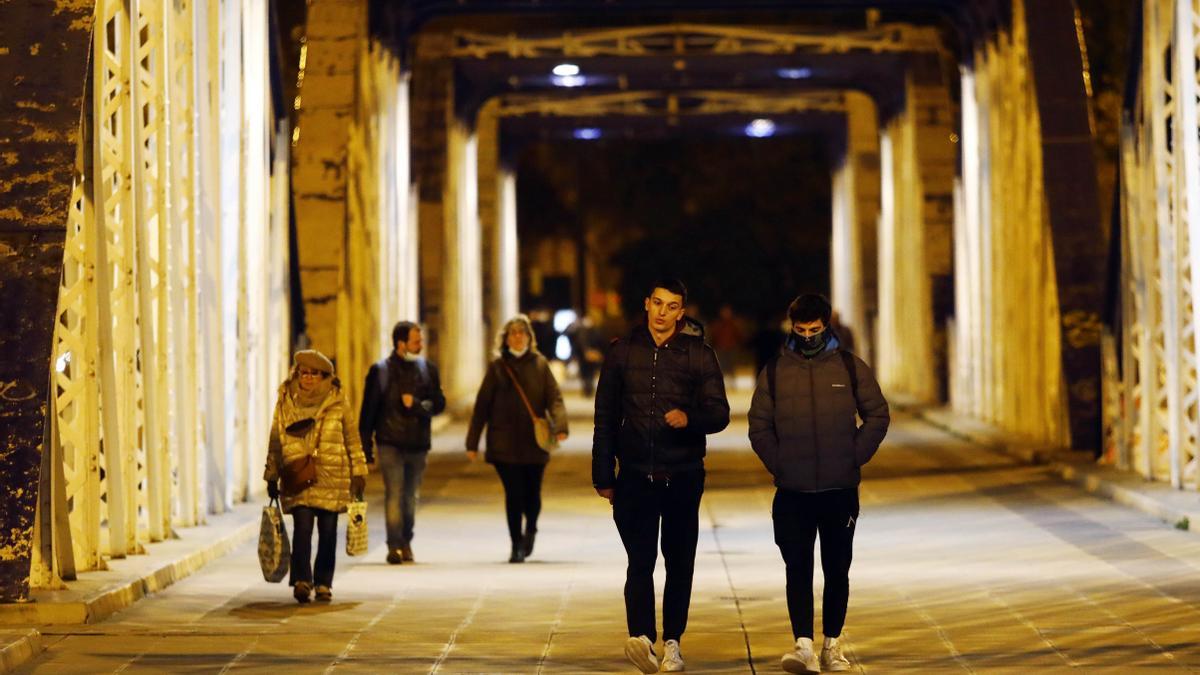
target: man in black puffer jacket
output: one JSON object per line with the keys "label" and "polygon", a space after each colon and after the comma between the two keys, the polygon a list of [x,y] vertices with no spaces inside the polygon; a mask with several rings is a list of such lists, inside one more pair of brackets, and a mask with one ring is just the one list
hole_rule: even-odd
{"label": "man in black puffer jacket", "polygon": [[[749,437],[753,448],[773,478],[777,489],[772,508],[775,539],[786,565],[786,594],[796,646],[782,658],[783,670],[792,673],[812,673],[850,670],[839,641],[846,616],[853,537],[859,512],[860,469],[874,456],[889,428],[889,407],[868,364],[842,348],[831,328],[831,305],[822,295],[808,294],[798,297],[787,310],[793,330],[777,356],[760,373],[749,413]],[[814,629],[812,588],[814,543],[819,532],[824,583],[823,620],[824,641],[819,660],[813,648]]]}
{"label": "man in black puffer jacket", "polygon": [[628,337],[616,341],[605,358],[596,392],[593,452],[593,484],[598,494],[612,503],[614,519],[628,555],[625,598],[629,636],[625,648],[626,656],[645,673],[658,672],[659,663],[652,646],[657,639],[653,574],[657,558],[659,523],[662,527],[662,549],[667,573],[663,602],[664,672],[685,669],[678,645],[687,622],[699,525],[698,510],[704,486],[706,435],[722,431],[730,421],[722,374],[713,350],[703,342],[703,332],[699,325],[684,318],[686,288],[678,280],[657,281],[645,301],[646,321],[638,325]]}
{"label": "man in black puffer jacket", "polygon": [[394,353],[370,367],[364,386],[359,428],[364,452],[369,463],[374,460],[376,448],[385,486],[385,512],[388,545],[387,562],[394,564],[414,561],[411,543],[420,488],[431,443],[431,418],[443,412],[446,405],[436,365],[419,355],[423,346],[421,329],[416,323],[401,321],[393,327]]}

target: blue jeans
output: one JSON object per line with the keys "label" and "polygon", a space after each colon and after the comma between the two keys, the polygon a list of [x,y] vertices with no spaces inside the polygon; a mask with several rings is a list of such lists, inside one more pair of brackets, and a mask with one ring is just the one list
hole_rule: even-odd
{"label": "blue jeans", "polygon": [[[295,506],[292,512],[293,526],[292,552],[289,584],[293,586],[300,581],[331,587],[336,563],[336,553],[338,513],[308,506]],[[318,547],[314,574],[312,556],[312,541],[315,523],[318,536]]]}
{"label": "blue jeans", "polygon": [[419,500],[419,492],[427,460],[427,452],[419,451],[402,451],[394,446],[377,445],[378,461],[385,484],[385,511],[388,549],[398,549],[409,545],[413,537],[416,506]]}

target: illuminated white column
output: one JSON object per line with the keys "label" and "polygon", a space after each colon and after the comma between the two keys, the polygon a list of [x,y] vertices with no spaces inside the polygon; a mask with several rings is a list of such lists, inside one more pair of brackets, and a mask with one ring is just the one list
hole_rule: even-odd
{"label": "illuminated white column", "polygon": [[499,314],[505,321],[519,312],[519,272],[516,174],[510,169],[502,168],[499,174],[499,218],[497,256],[496,262],[498,298],[500,310]]}
{"label": "illuminated white column", "polygon": [[866,336],[862,329],[865,322],[863,309],[860,237],[855,200],[855,178],[853,165],[848,152],[834,169],[831,182],[832,199],[831,284],[831,300],[843,323],[851,328],[859,336]]}
{"label": "illuminated white column", "polygon": [[446,235],[443,264],[445,285],[444,289],[445,317],[442,333],[439,337],[442,347],[442,367],[446,374],[444,379],[446,394],[453,402],[463,402],[476,391],[482,378],[486,357],[481,274],[481,231],[478,214],[477,139],[473,131],[457,122],[452,122],[448,131],[448,191],[444,205],[448,212],[445,219]]}

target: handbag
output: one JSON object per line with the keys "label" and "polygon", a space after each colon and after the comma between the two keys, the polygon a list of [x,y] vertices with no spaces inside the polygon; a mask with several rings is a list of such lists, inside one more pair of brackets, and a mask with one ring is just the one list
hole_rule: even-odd
{"label": "handbag", "polygon": [[[317,480],[315,453],[308,453],[302,457],[295,459],[283,466],[280,472],[282,493],[289,495],[296,495],[315,484]],[[286,427],[284,431],[288,434],[302,439],[316,423],[311,417],[294,422]],[[319,429],[317,437],[319,444],[320,436]]]}
{"label": "handbag", "polygon": [[367,505],[365,501],[355,499],[347,505],[347,523],[345,553],[349,556],[363,555],[367,552],[369,544],[367,520],[366,515]]}
{"label": "handbag", "polygon": [[540,449],[548,453],[558,448],[558,442],[550,423],[547,419],[536,414],[519,381],[512,369],[506,363],[500,362],[512,380],[529,414],[533,424],[535,437],[535,441]]}
{"label": "handbag", "polygon": [[317,479],[316,470],[316,462],[313,455],[308,454],[285,465],[281,472],[281,488],[283,493],[289,495],[296,495],[315,484]]}
{"label": "handbag", "polygon": [[273,499],[263,508],[258,547],[258,552],[261,569],[265,580],[272,583],[278,583],[288,574],[290,567],[291,548],[281,508],[277,500]]}

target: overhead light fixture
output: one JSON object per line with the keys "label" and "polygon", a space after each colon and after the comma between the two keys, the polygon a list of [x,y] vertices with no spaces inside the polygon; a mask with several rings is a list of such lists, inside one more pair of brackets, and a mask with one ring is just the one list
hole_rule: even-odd
{"label": "overhead light fixture", "polygon": [[555,76],[562,77],[567,77],[576,76],[580,74],[580,69],[579,65],[568,63],[557,64],[552,70],[552,72]]}
{"label": "overhead light fixture", "polygon": [[580,128],[573,131],[574,138],[582,140],[594,140],[600,138],[602,134],[601,129],[590,127],[588,128]]}
{"label": "overhead light fixture", "polygon": [[758,138],[764,138],[772,136],[776,130],[776,124],[771,120],[763,118],[759,118],[754,120],[747,124],[744,131],[747,136]]}
{"label": "overhead light fixture", "polygon": [[566,87],[570,88],[583,86],[586,82],[586,78],[580,75],[560,76],[556,75],[550,79],[554,85],[560,87]]}
{"label": "overhead light fixture", "polygon": [[806,79],[812,76],[812,71],[810,68],[802,67],[800,68],[783,68],[776,71],[778,76],[785,79],[799,80],[800,79]]}

